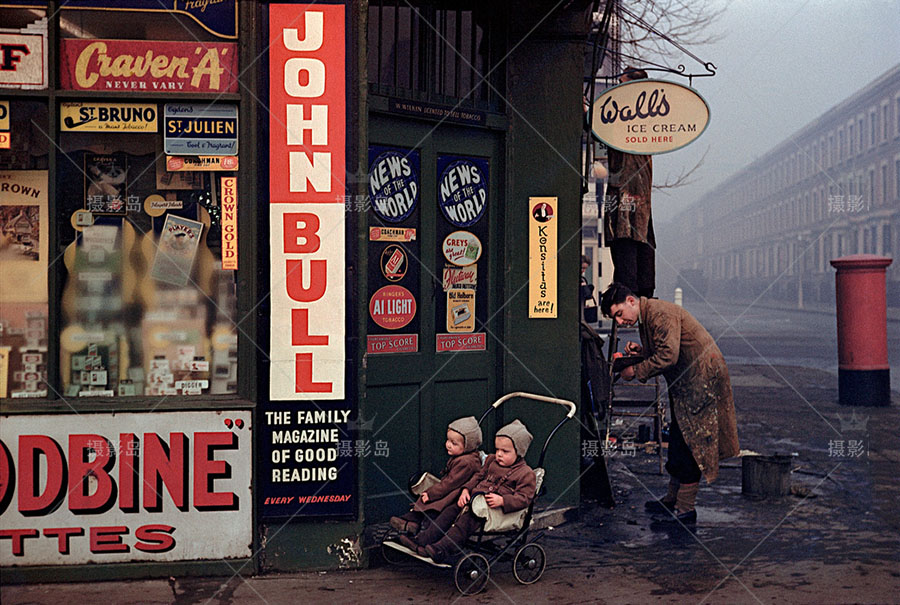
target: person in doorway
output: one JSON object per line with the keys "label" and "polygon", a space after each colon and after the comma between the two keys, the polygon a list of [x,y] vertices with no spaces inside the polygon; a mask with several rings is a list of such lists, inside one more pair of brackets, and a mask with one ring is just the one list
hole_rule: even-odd
{"label": "person in doorway", "polygon": [[579,294],[581,314],[581,320],[591,323],[597,323],[597,303],[593,293],[594,288],[589,282],[585,274],[590,266],[590,261],[586,255],[581,255],[581,272],[579,290]]}
{"label": "person in doorway", "polygon": [[413,539],[401,535],[400,542],[419,556],[432,559],[436,563],[441,563],[461,552],[461,547],[469,536],[476,532],[484,521],[473,514],[468,506],[472,496],[484,492],[487,505],[491,508],[500,508],[506,513],[516,512],[530,505],[536,493],[536,475],[523,459],[533,437],[521,421],[516,420],[497,431],[495,438],[495,453],[488,456],[480,473],[476,474],[464,487],[456,503],[446,508],[429,526]]}
{"label": "person in doorway", "polygon": [[641,354],[645,360],[622,370],[621,377],[626,380],[638,379],[644,381],[661,373],[666,379],[670,404],[671,418],[667,470],[670,476],[668,493],[661,499],[648,501],[645,506],[651,512],[663,514],[657,521],[693,524],[697,518],[695,502],[701,476],[710,483],[716,479],[720,460],[738,455],[740,451],[733,398],[729,374],[722,353],[709,333],[693,316],[681,307],[665,301],[635,296],[631,289],[614,282],[601,296],[601,311],[620,326],[639,326],[641,344],[630,342],[626,344],[626,354]]}
{"label": "person in doorway", "polygon": [[461,488],[482,468],[481,455],[478,450],[482,442],[482,432],[477,420],[472,416],[456,419],[448,425],[446,436],[445,446],[449,459],[440,476],[440,481],[429,488],[413,503],[410,511],[403,515],[391,517],[390,526],[402,533],[416,534],[420,529],[424,529],[425,522],[437,517],[446,507],[456,502],[461,492]]}
{"label": "person in doorway", "polygon": [[[653,297],[655,286],[655,252],[656,244],[652,221],[651,202],[652,176],[652,157],[648,155],[637,155],[609,148],[608,154],[609,176],[608,201],[604,208],[604,238],[610,250],[614,267],[614,281],[625,285],[639,296]],[[644,70],[627,67],[619,80],[623,83],[649,77]]]}

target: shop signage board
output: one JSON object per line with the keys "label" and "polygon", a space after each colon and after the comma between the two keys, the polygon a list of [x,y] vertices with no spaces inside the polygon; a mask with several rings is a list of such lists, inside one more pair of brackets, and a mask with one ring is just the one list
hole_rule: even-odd
{"label": "shop signage board", "polygon": [[554,197],[530,197],[529,202],[530,213],[529,225],[529,318],[556,318],[558,313],[557,286],[558,245],[557,236],[558,215],[557,211],[558,199]]}
{"label": "shop signage board", "polygon": [[222,230],[221,234],[222,248],[222,270],[238,270],[238,229],[237,212],[238,198],[236,177],[221,177],[221,220]]}
{"label": "shop signage board", "polygon": [[67,0],[61,7],[64,11],[69,10],[135,11],[144,12],[169,12],[188,16],[206,30],[219,37],[237,39],[238,23],[237,0]]}
{"label": "shop signage board", "polygon": [[237,156],[166,156],[165,167],[166,171],[173,172],[210,171],[236,171],[239,166],[239,160]]}
{"label": "shop signage board", "polygon": [[158,129],[158,112],[156,104],[94,102],[62,102],[60,106],[60,118],[61,130],[67,132],[141,132],[156,133]]}
{"label": "shop signage board", "polygon": [[30,33],[28,28],[17,32],[8,30],[0,32],[0,88],[43,89],[48,85],[46,48],[47,44],[46,33],[36,32]]}
{"label": "shop signage board", "polygon": [[60,82],[63,89],[102,91],[135,91],[145,93],[194,93],[201,92],[232,93],[238,91],[238,43],[149,41],[141,40],[109,40],[62,38],[60,42]]}
{"label": "shop signage board", "polygon": [[607,89],[593,103],[592,125],[595,136],[611,148],[638,155],[661,154],[677,150],[693,142],[705,131],[710,119],[710,108],[705,100],[696,90],[681,84],[660,80],[643,79],[624,83]]}
{"label": "shop signage board", "polygon": [[370,145],[368,155],[368,203],[367,220],[370,227],[368,258],[368,290],[370,301],[366,332],[368,355],[418,352],[420,321],[416,308],[420,292],[420,245],[415,236],[421,217],[419,196],[421,167],[419,150],[414,149]]}
{"label": "shop signage board", "polygon": [[5,131],[10,129],[10,105],[8,100],[0,100],[0,131]]}
{"label": "shop signage board", "polygon": [[269,78],[270,136],[269,175],[272,302],[271,306],[270,395],[271,400],[339,400],[344,398],[345,366],[345,208],[343,202],[346,175],[345,152],[346,127],[344,5],[269,5]]}
{"label": "shop signage board", "polygon": [[200,412],[88,414],[47,416],[9,415],[0,420],[0,474],[12,480],[0,483],[0,539],[0,563],[3,567],[151,561],[165,562],[250,557],[253,537],[251,487],[252,467],[250,410]]}
{"label": "shop signage board", "polygon": [[170,104],[164,106],[164,152],[169,155],[228,156],[236,156],[238,149],[238,109],[236,105]]}

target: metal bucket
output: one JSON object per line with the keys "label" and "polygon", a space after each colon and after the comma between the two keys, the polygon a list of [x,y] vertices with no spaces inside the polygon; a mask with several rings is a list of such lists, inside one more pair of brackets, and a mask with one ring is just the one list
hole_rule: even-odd
{"label": "metal bucket", "polygon": [[777,454],[773,455],[746,455],[742,457],[742,495],[754,499],[779,498],[790,494],[791,455]]}

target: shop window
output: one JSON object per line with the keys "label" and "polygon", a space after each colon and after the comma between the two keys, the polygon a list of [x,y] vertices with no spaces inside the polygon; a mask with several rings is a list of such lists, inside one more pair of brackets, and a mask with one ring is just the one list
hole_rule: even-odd
{"label": "shop window", "polygon": [[[139,133],[61,131],[57,182],[58,231],[66,271],[61,293],[60,371],[63,397],[168,396],[237,393],[236,290],[235,271],[223,264],[223,219],[230,221],[232,212],[223,211],[223,184],[230,187],[234,171],[184,171],[184,160],[167,161],[161,129],[147,120]],[[150,110],[143,115],[163,115],[163,104],[132,104]],[[61,104],[62,124],[73,107],[91,104]],[[119,104],[120,115],[131,107]]]}
{"label": "shop window", "polygon": [[13,99],[0,99],[0,140],[5,141],[0,151],[0,398],[47,397],[48,301],[48,281],[47,276],[49,253],[48,151],[49,147],[47,106],[44,102]]}

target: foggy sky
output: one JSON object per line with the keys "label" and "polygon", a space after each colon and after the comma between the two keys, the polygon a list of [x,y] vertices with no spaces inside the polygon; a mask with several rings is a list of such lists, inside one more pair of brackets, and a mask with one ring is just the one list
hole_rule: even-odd
{"label": "foggy sky", "polygon": [[[653,213],[658,232],[665,229],[665,223],[715,186],[866,85],[900,62],[900,0],[862,0],[850,2],[834,0],[779,1],[763,0],[721,0],[726,10],[714,27],[723,34],[720,42],[689,49],[703,60],[713,62],[718,68],[716,77],[694,79],[693,86],[710,103],[711,119],[708,129],[697,141],[678,151],[654,157],[654,184],[659,184],[694,166],[708,148],[705,162],[694,175],[692,184],[680,188],[654,191]],[[702,72],[702,67],[686,58],[687,71]],[[686,78],[653,74],[657,77],[687,83]]]}

